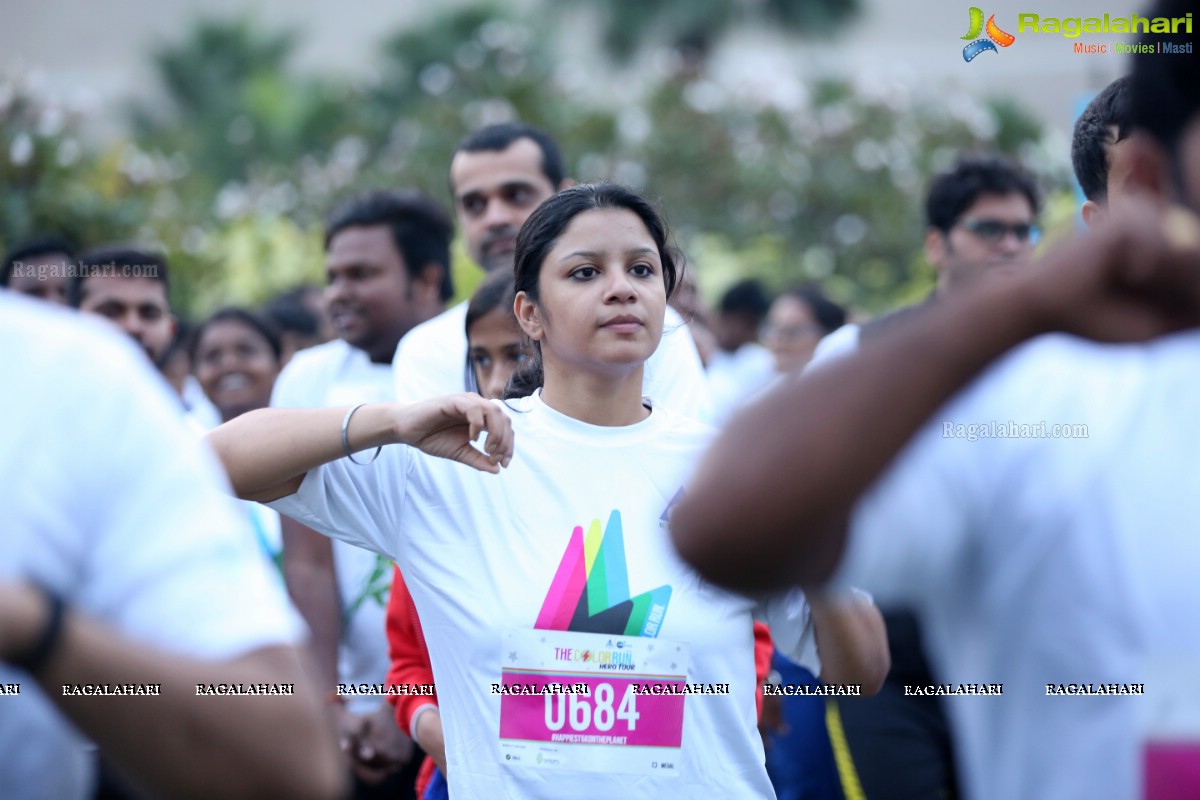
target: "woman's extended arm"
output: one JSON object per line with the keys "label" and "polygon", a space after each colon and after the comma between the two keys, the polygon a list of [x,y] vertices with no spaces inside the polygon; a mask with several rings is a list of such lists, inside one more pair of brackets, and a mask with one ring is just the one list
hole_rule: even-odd
{"label": "woman's extended arm", "polygon": [[[267,502],[295,493],[309,470],[344,456],[342,426],[349,408],[303,409],[268,408],[248,412],[214,429],[206,436],[226,468],[235,493],[244,499]],[[463,393],[404,405],[382,403],[365,405],[355,412],[346,432],[351,453],[389,444],[408,444],[434,456],[456,460],[483,471],[496,472],[511,459],[513,439],[509,420],[499,406],[476,395]],[[486,431],[487,437],[483,452],[470,444]]]}

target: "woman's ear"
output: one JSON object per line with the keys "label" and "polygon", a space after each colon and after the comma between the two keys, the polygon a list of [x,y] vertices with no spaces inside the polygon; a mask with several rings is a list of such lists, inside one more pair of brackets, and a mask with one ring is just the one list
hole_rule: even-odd
{"label": "woman's ear", "polygon": [[519,325],[527,336],[533,341],[541,341],[544,334],[544,328],[540,311],[537,304],[522,290],[516,294],[514,301],[514,312]]}

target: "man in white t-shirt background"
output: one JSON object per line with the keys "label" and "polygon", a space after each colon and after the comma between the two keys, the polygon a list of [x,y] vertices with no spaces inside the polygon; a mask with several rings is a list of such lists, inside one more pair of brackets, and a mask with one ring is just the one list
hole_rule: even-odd
{"label": "man in white t-shirt background", "polygon": [[[486,271],[512,268],[516,236],[525,220],[544,200],[573,183],[567,177],[559,147],[544,131],[522,123],[505,123],[484,127],[461,140],[451,160],[449,180],[456,216],[472,259]],[[396,400],[413,401],[476,388],[467,366],[466,301],[406,334],[395,353]],[[657,351],[646,364],[644,392],[658,404],[695,419],[709,421],[711,412],[706,380],[700,358],[683,318],[673,309],[668,309],[662,340]]]}
{"label": "man in white t-shirt background", "polygon": [[42,235],[28,238],[15,244],[4,257],[4,263],[0,273],[0,286],[16,293],[62,305],[67,305],[67,266],[74,261],[74,247],[62,237],[51,235]]}
{"label": "man in white t-shirt background", "polygon": [[[453,223],[443,207],[415,191],[377,192],[354,198],[334,210],[327,221],[326,238],[329,313],[339,339],[298,352],[279,376],[272,397],[272,406],[323,407],[393,400],[394,387],[391,362],[398,342],[410,329],[441,312],[452,291],[448,276]],[[390,707],[380,698],[338,698],[335,693],[337,683],[384,683],[389,666],[384,619],[392,572],[391,563],[373,553],[329,539],[284,516],[284,572],[292,598],[309,623],[322,678],[338,711],[340,732],[356,776],[356,791],[359,797],[375,796],[371,792],[411,792],[412,778],[391,774],[409,760],[410,744],[396,726]]]}
{"label": "man in white t-shirt background", "polygon": [[754,277],[738,281],[726,289],[717,304],[711,327],[717,346],[708,358],[707,375],[713,405],[714,423],[721,424],[747,400],[769,383],[775,374],[772,355],[758,339],[771,305],[771,299],[761,282]]}

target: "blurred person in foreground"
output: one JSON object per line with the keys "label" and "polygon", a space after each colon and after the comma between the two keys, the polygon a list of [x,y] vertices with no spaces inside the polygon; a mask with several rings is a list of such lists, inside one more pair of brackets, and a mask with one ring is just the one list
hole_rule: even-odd
{"label": "blurred person in foreground", "polygon": [[[18,690],[0,699],[0,787],[8,800],[70,800],[90,796],[96,766],[83,737],[90,738],[131,783],[155,796],[207,798],[336,797],[342,792],[337,753],[299,647],[304,628],[255,554],[245,523],[222,494],[223,478],[213,458],[186,428],[168,391],[133,349],[96,323],[0,294],[0,356],[11,384],[0,400],[7,431],[0,439],[0,472],[6,488],[4,546],[0,551],[0,685]],[[201,695],[197,686],[276,687],[279,693]]]}
{"label": "blurred person in foreground", "polygon": [[[830,362],[785,385],[732,425],[706,458],[692,492],[678,507],[671,529],[684,558],[720,585],[758,591],[785,585],[857,584],[914,608],[922,619],[939,681],[1002,684],[1004,698],[963,697],[949,706],[965,789],[972,798],[1182,797],[1200,794],[1196,737],[1200,651],[1200,540],[1197,536],[1200,425],[1193,405],[1200,388],[1200,221],[1200,72],[1189,57],[1164,55],[1136,59],[1132,79],[1131,197],[1119,216],[1041,257],[1032,269],[1000,274],[899,323],[851,357]],[[1146,16],[1182,19],[1191,3],[1165,0]],[[1142,40],[1187,45],[1185,35],[1148,34]],[[1155,714],[1175,715],[1175,726],[1164,728]],[[726,533],[737,524],[736,547]]]}
{"label": "blurred person in foreground", "polygon": [[[960,157],[953,166],[932,178],[926,196],[925,254],[939,276],[935,290],[922,303],[906,306],[860,325],[847,325],[824,338],[810,358],[815,366],[857,348],[860,343],[887,336],[904,319],[924,312],[943,299],[955,297],[995,271],[1029,263],[1038,235],[1036,220],[1041,201],[1035,178],[1018,164],[996,154],[973,154]],[[905,687],[934,685],[921,625],[913,610],[900,604],[883,605],[894,665],[880,693],[874,697],[831,700],[828,713],[838,719],[830,729],[845,737],[844,757],[838,763],[844,786],[861,785],[868,796],[882,800],[915,800],[935,796],[949,799],[959,796],[956,759],[948,726],[945,697],[914,694]]]}

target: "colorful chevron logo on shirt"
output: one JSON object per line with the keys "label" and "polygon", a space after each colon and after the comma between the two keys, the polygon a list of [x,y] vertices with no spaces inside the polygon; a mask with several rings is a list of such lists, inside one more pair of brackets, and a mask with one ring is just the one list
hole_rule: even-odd
{"label": "colorful chevron logo on shirt", "polygon": [[668,584],[632,597],[629,587],[621,517],[619,510],[613,510],[602,531],[599,518],[592,520],[585,536],[583,526],[575,527],[535,623],[536,629],[657,637],[668,607],[672,590]]}

